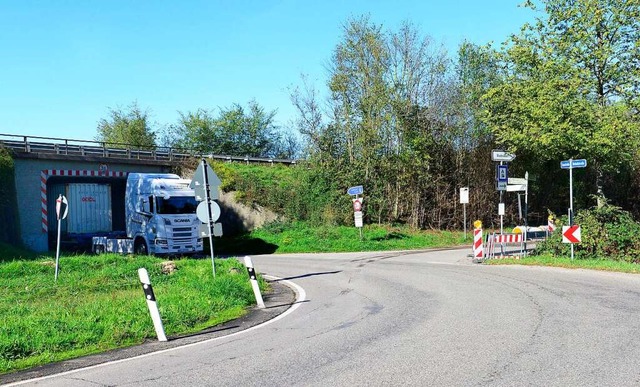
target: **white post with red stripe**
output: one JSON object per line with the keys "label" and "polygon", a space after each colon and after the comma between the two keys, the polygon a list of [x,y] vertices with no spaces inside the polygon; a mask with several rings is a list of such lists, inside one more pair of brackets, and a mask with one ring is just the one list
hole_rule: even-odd
{"label": "white post with red stripe", "polygon": [[479,260],[484,258],[483,243],[482,221],[478,220],[474,222],[474,236],[473,249],[474,259]]}

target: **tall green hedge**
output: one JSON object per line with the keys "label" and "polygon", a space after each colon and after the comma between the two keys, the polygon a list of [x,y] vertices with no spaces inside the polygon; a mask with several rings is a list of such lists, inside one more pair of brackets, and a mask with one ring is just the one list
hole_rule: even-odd
{"label": "tall green hedge", "polygon": [[15,186],[15,179],[14,162],[9,151],[0,145],[0,241],[4,241],[16,245],[20,239],[17,205]]}

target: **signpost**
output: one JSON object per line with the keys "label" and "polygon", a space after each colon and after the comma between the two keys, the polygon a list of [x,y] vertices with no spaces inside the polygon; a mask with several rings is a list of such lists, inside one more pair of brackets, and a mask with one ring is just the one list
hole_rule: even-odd
{"label": "signpost", "polygon": [[360,238],[361,242],[363,238],[362,232],[363,222],[363,211],[362,213],[363,198],[358,196],[363,194],[363,186],[357,186],[351,187],[347,190],[347,194],[354,196],[356,197],[352,198],[354,214],[354,221],[355,225],[359,230]]}
{"label": "signpost", "polygon": [[[569,219],[569,225],[573,227],[573,218],[574,214],[573,205],[573,181],[572,172],[574,168],[585,168],[587,165],[587,159],[570,159],[561,161],[560,165],[561,169],[569,169],[569,194],[570,198]],[[571,247],[571,260],[575,259],[574,258],[574,245],[572,242]],[[564,226],[563,228],[563,237],[564,235]],[[578,234],[579,236],[579,229]]]}
{"label": "signpost", "polygon": [[56,202],[56,215],[58,223],[57,238],[56,260],[54,281],[57,282],[58,275],[59,269],[60,241],[61,237],[61,221],[67,217],[68,213],[68,202],[65,196],[60,194]]}
{"label": "signpost", "polygon": [[[502,150],[492,150],[491,157],[492,161],[500,162],[496,169],[496,188],[500,194],[500,202],[498,207],[500,218],[500,235],[503,235],[504,204],[503,201],[503,193],[508,190],[509,179],[508,176],[508,165],[504,164],[513,161],[517,156],[513,154]],[[504,244],[501,244],[501,252],[504,253]]]}
{"label": "signpost", "polygon": [[463,204],[463,214],[464,234],[464,238],[466,241],[467,233],[466,212],[466,206],[469,202],[469,187],[463,187],[461,188],[460,189],[460,203]]}
{"label": "signpost", "polygon": [[203,201],[198,205],[196,213],[199,219],[208,226],[208,230],[210,250],[213,275],[215,279],[215,265],[214,260],[213,237],[219,229],[215,227],[215,222],[220,215],[220,208],[213,200],[218,198],[218,188],[221,182],[213,170],[203,157],[189,186],[195,191],[196,200]]}

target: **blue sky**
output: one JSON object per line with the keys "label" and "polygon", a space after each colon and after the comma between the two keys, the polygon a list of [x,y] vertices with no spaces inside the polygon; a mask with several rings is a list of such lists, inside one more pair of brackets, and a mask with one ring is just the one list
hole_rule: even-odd
{"label": "blue sky", "polygon": [[458,44],[464,39],[481,44],[491,41],[498,45],[533,17],[531,11],[518,7],[519,0],[379,1],[375,0],[267,1],[130,1],[0,0],[0,133],[58,137],[89,140],[94,139],[98,121],[108,116],[109,108],[124,108],[135,101],[159,124],[176,123],[180,112],[231,106],[234,102],[245,106],[252,98],[268,110],[278,109],[276,119],[283,127],[296,115],[290,102],[288,88],[300,84],[301,74],[306,74],[319,90],[326,90],[326,67],[333,49],[341,39],[343,23],[351,17],[368,14],[373,22],[389,30],[396,30],[403,20],[408,20],[439,44],[443,44],[453,55]]}

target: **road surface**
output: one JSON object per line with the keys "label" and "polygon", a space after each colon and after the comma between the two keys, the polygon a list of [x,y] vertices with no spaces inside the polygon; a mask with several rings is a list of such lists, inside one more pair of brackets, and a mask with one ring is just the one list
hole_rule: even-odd
{"label": "road surface", "polygon": [[228,337],[28,382],[26,385],[67,386],[351,386],[640,386],[640,276],[582,270],[515,266],[486,266],[472,263],[465,250],[448,251],[256,256],[253,260],[258,271],[285,279],[298,285],[299,301],[283,317],[263,326]]}

